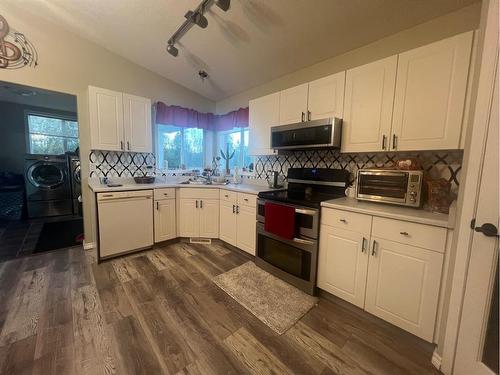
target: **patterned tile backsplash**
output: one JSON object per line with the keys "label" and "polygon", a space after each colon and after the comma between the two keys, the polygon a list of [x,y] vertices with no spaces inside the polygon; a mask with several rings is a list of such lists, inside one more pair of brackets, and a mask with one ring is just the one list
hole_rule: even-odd
{"label": "patterned tile backsplash", "polygon": [[[298,151],[269,156],[260,156],[255,159],[255,171],[253,177],[245,176],[254,179],[265,179],[267,170],[276,170],[286,176],[288,168],[292,167],[299,168],[303,167],[338,168],[345,169],[351,172],[353,179],[357,169],[376,167],[393,167],[396,160],[407,157],[418,158],[430,178],[444,178],[452,183],[452,191],[458,191],[463,152],[459,150],[447,151],[408,152],[400,153],[368,153],[342,154],[337,150],[322,150],[310,151]],[[89,155],[90,167],[90,177],[129,177],[145,175],[147,165],[155,166],[155,156],[151,153],[135,153],[104,151],[91,151]]]}
{"label": "patterned tile backsplash", "polygon": [[146,173],[146,168],[148,165],[155,166],[155,156],[151,153],[134,153],[126,152],[104,151],[94,150],[89,153],[89,163],[90,177],[125,177],[144,176]]}
{"label": "patterned tile backsplash", "polygon": [[460,175],[462,164],[463,151],[458,150],[450,151],[437,151],[393,153],[366,153],[342,154],[337,150],[320,150],[316,151],[297,151],[279,155],[257,157],[255,163],[255,178],[266,178],[266,172],[269,170],[275,170],[280,172],[286,176],[287,171],[289,167],[302,168],[339,168],[348,170],[352,175],[353,180],[357,169],[366,168],[380,167],[390,168],[394,166],[396,160],[407,157],[418,158],[422,164],[424,170],[430,178],[444,178],[451,182],[453,192],[458,190]]}

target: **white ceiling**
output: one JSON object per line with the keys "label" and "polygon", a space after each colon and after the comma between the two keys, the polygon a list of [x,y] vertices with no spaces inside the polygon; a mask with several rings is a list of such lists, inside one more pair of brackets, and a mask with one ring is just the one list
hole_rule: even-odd
{"label": "white ceiling", "polygon": [[[230,10],[226,13],[214,5],[207,15],[209,26],[204,30],[194,26],[182,39],[178,57],[174,58],[165,51],[166,42],[184,20],[184,15],[187,10],[196,8],[200,0],[30,0],[24,10],[45,18],[171,80],[175,81],[213,100],[219,100],[299,69],[337,55],[473,3],[478,0],[232,0]],[[210,74],[208,81],[202,82],[197,73],[202,68]],[[19,0],[3,0],[14,4]]]}

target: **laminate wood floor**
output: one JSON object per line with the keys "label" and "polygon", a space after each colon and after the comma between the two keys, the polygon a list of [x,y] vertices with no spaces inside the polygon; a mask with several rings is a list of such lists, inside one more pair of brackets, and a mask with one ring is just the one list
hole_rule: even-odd
{"label": "laminate wood floor", "polygon": [[276,334],[210,281],[212,277],[248,261],[246,256],[219,243],[208,246],[177,243],[99,264],[92,263],[82,249],[54,252],[0,263],[0,374],[295,374],[438,374],[430,363],[432,347],[413,336],[355,309],[321,298],[317,305],[282,337]]}

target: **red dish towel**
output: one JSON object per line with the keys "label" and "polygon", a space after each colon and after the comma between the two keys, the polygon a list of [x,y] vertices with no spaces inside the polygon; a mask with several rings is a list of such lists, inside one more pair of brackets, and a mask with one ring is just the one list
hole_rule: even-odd
{"label": "red dish towel", "polygon": [[265,205],[265,231],[287,239],[293,239],[295,236],[295,208],[288,206],[266,202]]}

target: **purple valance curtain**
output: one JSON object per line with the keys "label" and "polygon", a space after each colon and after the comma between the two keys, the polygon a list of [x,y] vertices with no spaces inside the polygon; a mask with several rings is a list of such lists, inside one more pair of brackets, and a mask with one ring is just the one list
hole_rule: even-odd
{"label": "purple valance curtain", "polygon": [[162,102],[156,102],[156,124],[172,125],[179,127],[199,128],[204,130],[219,131],[231,130],[236,127],[248,127],[248,115],[249,111],[248,107],[235,110],[223,115],[216,115],[212,113],[203,113],[195,110],[173,105],[169,106]]}

